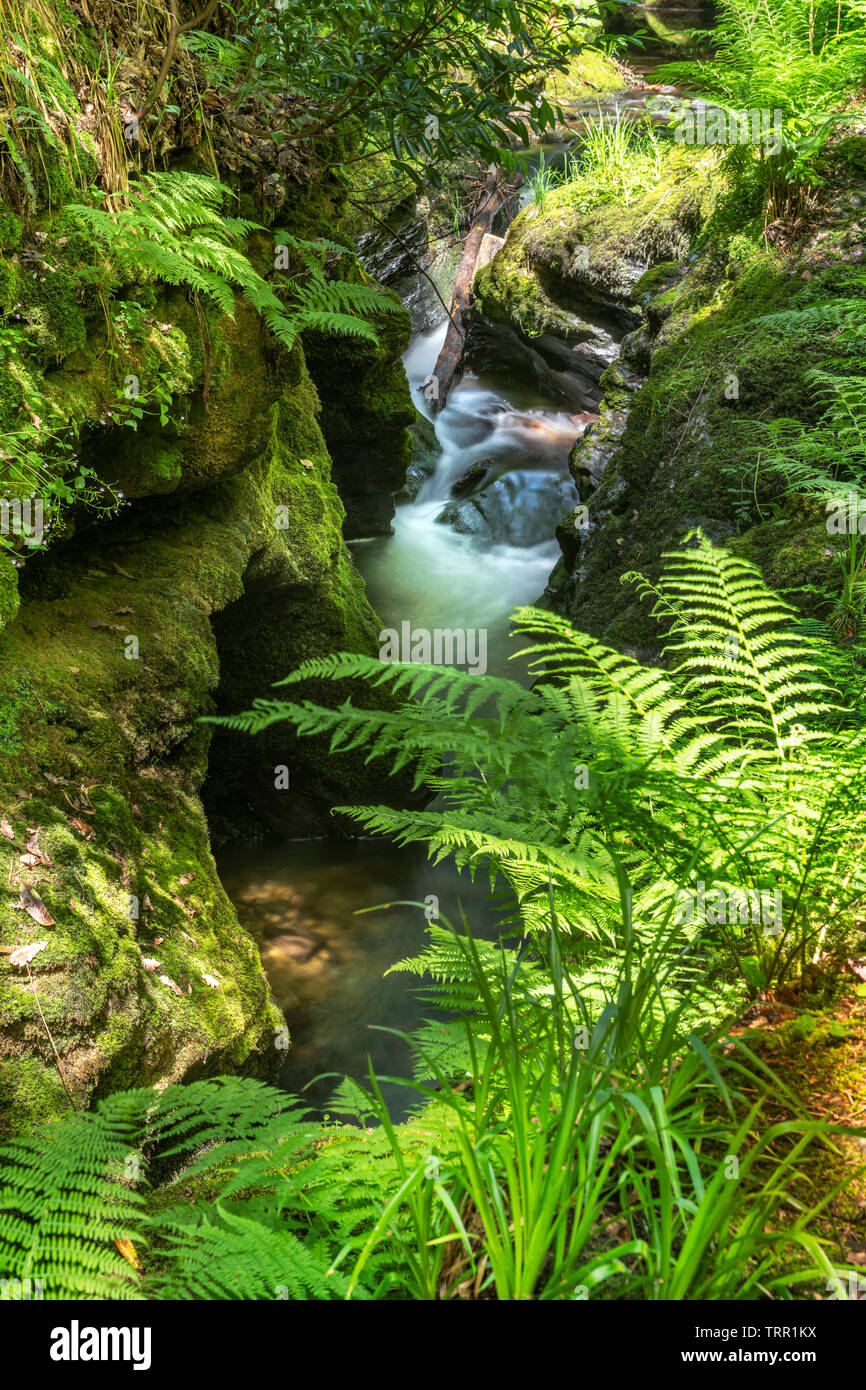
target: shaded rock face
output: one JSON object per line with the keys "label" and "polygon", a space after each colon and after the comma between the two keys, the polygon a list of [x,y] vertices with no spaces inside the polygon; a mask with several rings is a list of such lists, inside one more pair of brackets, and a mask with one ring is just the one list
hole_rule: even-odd
{"label": "shaded rock face", "polygon": [[601,400],[600,378],[605,368],[618,354],[618,346],[612,337],[601,330],[586,332],[586,341],[570,343],[552,333],[544,333],[530,340],[521,332],[508,324],[489,322],[477,313],[470,318],[465,347],[465,360],[474,371],[510,383],[529,384],[541,395],[573,411],[593,410]]}
{"label": "shaded rock face", "polygon": [[414,331],[423,332],[433,327],[442,320],[445,310],[429,279],[419,272],[423,269],[436,282],[436,256],[429,244],[429,209],[426,199],[412,196],[382,214],[382,220],[387,226],[377,224],[361,235],[356,244],[357,253],[369,274],[381,284],[390,288],[397,294],[407,311]]}
{"label": "shaded rock face", "polygon": [[408,468],[404,485],[396,495],[395,502],[399,505],[413,502],[417,497],[425,481],[434,473],[441,451],[433,425],[423,416],[418,414],[414,424],[409,429],[413,445],[412,460]]}
{"label": "shaded rock face", "polygon": [[[796,316],[823,296],[832,298],[858,252],[859,189],[848,189],[842,202],[785,257],[768,254],[758,222],[743,232],[722,204],[717,215],[708,204],[701,239],[674,265],[663,259],[632,288],[632,303],[643,311],[644,325],[623,341],[624,358],[605,373],[599,423],[576,445],[569,464],[589,516],[575,513],[563,519],[557,533],[563,553],[541,602],[564,613],[581,629],[640,656],[657,647],[659,630],[633,589],[619,582],[626,571],[638,569],[652,581],[659,575],[664,552],[676,548],[693,528],[758,564],[771,588],[795,591],[803,611],[810,612],[810,592],[833,583],[835,559],[828,545],[823,518],[807,503],[792,501],[779,505],[772,522],[743,526],[742,479],[747,477],[748,506],[769,512],[777,501],[744,456],[745,421],[786,417],[810,423],[815,419],[806,373],[833,357],[832,334],[814,335],[807,312],[799,329]],[[612,216],[611,237],[619,237],[618,219]]]}
{"label": "shaded rock face", "polygon": [[436,517],[436,523],[451,525],[458,533],[474,535],[493,543],[505,543],[517,546],[532,546],[548,540],[564,511],[579,499],[572,481],[557,474],[516,472],[503,474],[471,497],[447,505]]}
{"label": "shaded rock face", "polygon": [[[289,746],[280,731],[270,741],[212,731],[199,720],[216,708],[235,713],[309,655],[345,648],[374,652],[378,626],[340,532],[344,514],[317,419],[320,405],[300,348],[271,356],[257,319],[239,305],[207,413],[188,410],[189,429],[176,432],[178,470],[169,496],[152,484],[152,453],[114,452],[116,430],[92,431],[88,449],[109,482],[115,465],[135,501],[109,522],[80,517],[78,531],[26,561],[0,637],[0,811],[15,837],[1,839],[5,888],[0,896],[0,945],[48,942],[31,967],[40,1004],[77,1106],[118,1087],[179,1081],[222,1071],[275,1076],[282,1054],[275,1043],[283,1026],[252,940],[240,925],[218,878],[210,847],[211,832],[272,825],[311,831],[326,823],[332,802],[369,799],[373,790],[360,765],[325,763],[323,749]],[[69,1107],[52,1046],[25,975],[0,956],[0,1135],[24,1129]],[[53,921],[48,926],[15,909],[23,888],[39,896]],[[26,862],[26,844],[38,826],[39,863]],[[288,790],[276,791],[274,770],[288,766]],[[269,789],[257,806],[256,785]],[[143,955],[160,963],[145,971]]]}
{"label": "shaded rock face", "polygon": [[408,314],[383,316],[377,327],[381,345],[377,347],[368,342],[313,333],[304,334],[304,351],[321,403],[321,428],[333,462],[334,477],[346,510],[343,532],[346,539],[359,539],[391,534],[396,495],[405,484],[408,467],[412,461],[413,441],[407,429],[417,420],[402,359],[411,332]]}

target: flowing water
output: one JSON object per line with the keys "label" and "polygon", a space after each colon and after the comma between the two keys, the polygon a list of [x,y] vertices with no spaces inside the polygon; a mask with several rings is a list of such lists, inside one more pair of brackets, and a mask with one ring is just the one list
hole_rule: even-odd
{"label": "flowing water", "polygon": [[[264,965],[293,1039],[281,1073],[282,1085],[323,1109],[343,1074],[365,1081],[370,1057],[377,1074],[405,1078],[412,1069],[408,1044],[377,1027],[407,1032],[438,1013],[419,1000],[417,978],[385,973],[394,962],[422,951],[434,898],[440,915],[457,923],[463,911],[477,936],[495,937],[508,905],[491,901],[485,881],[472,882],[447,865],[431,866],[420,849],[399,850],[385,842],[334,840],[232,846],[220,856],[220,873],[241,919],[260,944]],[[440,454],[413,502],[397,508],[391,537],[353,543],[354,554],[384,629],[484,631],[486,672],[527,680],[526,670],[512,658],[520,643],[509,637],[509,616],[517,606],[537,600],[560,553],[553,528],[577,499],[567,471],[568,453],[587,422],[537,395],[493,379],[467,375],[453,387],[434,425]],[[473,505],[451,491],[466,470],[483,463],[503,502],[481,527],[454,529],[454,507],[474,524]],[[430,418],[421,386],[434,365],[445,334],[446,322],[415,335],[404,359],[416,406]],[[640,108],[656,86],[629,91],[610,103],[609,116]],[[636,66],[649,77],[656,62],[673,55],[670,44],[658,43],[637,54]],[[383,1092],[395,1119],[404,1116],[412,1096],[402,1086],[385,1082]],[[535,151],[553,165],[565,159],[571,141]],[[684,10],[683,26],[706,17]],[[451,522],[436,519],[449,507]]]}
{"label": "flowing water", "polygon": [[[459,925],[462,912],[478,937],[495,938],[509,904],[491,899],[486,879],[474,882],[448,865],[430,866],[423,849],[398,849],[384,842],[334,840],[232,846],[220,856],[220,874],[242,922],[260,944],[264,965],[293,1039],[281,1072],[281,1084],[323,1109],[343,1074],[365,1081],[369,1056],[378,1076],[409,1076],[412,1056],[406,1042],[377,1028],[411,1031],[425,1018],[445,1017],[419,999],[417,978],[384,974],[394,962],[419,953],[426,944],[425,902],[434,896],[439,917]],[[571,416],[529,394],[505,393],[492,382],[465,378],[452,392],[435,425],[442,454],[414,503],[397,508],[393,536],[357,543],[352,548],[384,627],[485,629],[488,673],[524,678],[524,670],[509,658],[520,644],[508,638],[508,616],[516,606],[536,600],[559,553],[552,527],[575,499],[567,474],[567,455],[582,426]],[[569,500],[548,502],[547,539],[531,546],[492,542],[435,522],[457,477],[480,458],[491,458],[491,474],[501,469],[514,481],[519,509],[521,489],[558,486]],[[445,332],[445,326],[414,339],[404,359],[418,409],[427,410],[420,386],[434,364]],[[413,1097],[405,1087],[383,1082],[382,1089],[393,1118],[403,1118]]]}

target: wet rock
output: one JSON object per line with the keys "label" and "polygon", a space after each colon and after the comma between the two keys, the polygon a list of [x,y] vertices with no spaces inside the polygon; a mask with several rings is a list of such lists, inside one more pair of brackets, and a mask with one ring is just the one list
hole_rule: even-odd
{"label": "wet rock", "polygon": [[531,385],[539,394],[576,412],[594,408],[601,399],[600,376],[617,355],[619,346],[602,329],[594,330],[586,341],[571,343],[547,332],[531,340],[509,324],[489,322],[476,312],[469,322],[465,348],[466,360],[477,373],[497,377],[505,381]]}
{"label": "wet rock", "polygon": [[452,496],[461,496],[479,486],[486,477],[491,466],[495,465],[495,460],[491,458],[485,458],[476,461],[462,474],[453,482],[450,489]]}
{"label": "wet rock", "polygon": [[551,539],[562,515],[580,499],[569,477],[557,474],[513,472],[504,474],[472,497],[446,506],[435,519],[437,523],[450,525],[460,534],[473,535],[492,543],[506,543],[522,547],[529,547]]}
{"label": "wet rock", "polygon": [[291,960],[302,965],[310,960],[321,948],[321,944],[311,937],[294,934],[282,934],[268,941],[262,948],[261,952],[263,965],[267,971],[274,960]]}
{"label": "wet rock", "polygon": [[428,248],[427,210],[426,201],[417,199],[413,196],[389,211],[378,223],[360,237],[357,243],[358,254],[369,274],[382,284],[391,285],[398,279],[417,273],[417,266],[426,255]]}
{"label": "wet rock", "polygon": [[413,445],[412,461],[407,469],[405,484],[395,496],[396,505],[402,505],[414,502],[425,480],[433,474],[441,452],[433,426],[427,419],[419,414],[414,425],[409,427],[409,433],[412,437]]}

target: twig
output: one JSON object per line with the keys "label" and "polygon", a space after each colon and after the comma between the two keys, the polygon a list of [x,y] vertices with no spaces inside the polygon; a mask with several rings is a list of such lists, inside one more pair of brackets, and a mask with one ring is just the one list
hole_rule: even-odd
{"label": "twig", "polygon": [[167,0],[168,8],[171,22],[168,40],[161,67],[155,85],[141,110],[133,114],[140,122],[152,109],[163,87],[173,60],[179,35],[208,22],[217,8],[218,0],[210,0],[207,6],[194,19],[183,25],[180,24],[176,0]]}
{"label": "twig", "polygon": [[26,965],[29,980],[32,987],[33,995],[35,1001],[46,1032],[54,1052],[59,1073],[73,1110],[78,1109],[66,1078],[60,1057],[41,1007],[37,990],[32,976],[29,961]]}
{"label": "twig", "polygon": [[394,238],[412,261],[418,271],[428,282],[436,294],[445,311],[447,317],[451,319],[451,310],[444,300],[437,286],[434,281],[421,265],[410,249],[402,239],[386,222],[370,209],[368,205],[349,198],[350,203],[366,212],[370,216]]}

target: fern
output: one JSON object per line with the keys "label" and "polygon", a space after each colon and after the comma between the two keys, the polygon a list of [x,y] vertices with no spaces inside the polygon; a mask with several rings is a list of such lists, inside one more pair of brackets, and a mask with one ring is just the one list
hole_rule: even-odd
{"label": "fern", "polygon": [[[297,1103],[280,1092],[248,1079],[222,1078],[158,1092],[146,1089],[112,1095],[91,1114],[78,1114],[30,1139],[21,1139],[0,1148],[0,1265],[5,1277],[41,1279],[46,1298],[293,1299],[345,1297],[349,1279],[334,1266],[361,1242],[361,1230],[377,1220],[394,1166],[380,1144],[366,1144],[364,1162],[358,1161],[359,1132],[320,1127]],[[219,1201],[194,1206],[181,1197],[203,1180],[219,1183]],[[358,1286],[354,1296],[365,1298],[388,1261],[383,1257],[368,1267],[368,1279]],[[153,1209],[149,1195],[151,1175],[161,1175],[160,1203]],[[130,1241],[143,1272],[138,1272],[115,1243]]]}
{"label": "fern", "polygon": [[334,656],[305,663],[282,684],[365,677],[406,697],[398,711],[266,700],[226,723],[253,732],[288,718],[301,735],[327,735],[334,750],[361,748],[396,772],[413,763],[417,780],[443,796],[438,807],[419,811],[386,807],[342,808],[368,831],[405,843],[424,842],[434,861],[450,855],[459,866],[504,876],[518,898],[524,926],[538,933],[550,929],[548,886],[553,885],[559,918],[575,939],[615,954],[622,949],[617,863],[627,864],[635,887],[635,931],[647,941],[670,910],[676,886],[692,877],[736,897],[781,892],[786,915],[770,934],[763,919],[709,924],[708,938],[749,982],[783,978],[818,940],[843,946],[852,907],[866,893],[866,861],[850,847],[860,841],[862,818],[856,791],[865,753],[858,732],[836,733],[843,712],[818,644],[797,628],[791,608],[768,590],[755,567],[699,539],[667,558],[666,570],[655,588],[632,575],[666,626],[665,669],[648,668],[574,630],[558,616],[524,608],[517,615],[538,680],[530,692],[511,682],[433,667],[381,663],[364,656]]}
{"label": "fern", "polygon": [[282,299],[275,288],[257,271],[242,249],[248,234],[264,230],[247,219],[225,216],[223,206],[232,193],[214,177],[190,173],[156,173],[143,176],[130,194],[128,206],[112,211],[105,205],[69,204],[66,211],[83,223],[105,255],[112,274],[129,281],[146,275],[210,298],[222,313],[233,318],[236,290],[240,290],[275,335],[289,349],[306,328],[378,341],[369,320],[383,313],[401,313],[399,301],[369,285],[326,278],[323,261],[327,254],[350,255],[346,248],[330,241],[310,242],[282,233],[280,243],[293,253],[302,270],[289,279]]}

